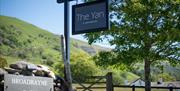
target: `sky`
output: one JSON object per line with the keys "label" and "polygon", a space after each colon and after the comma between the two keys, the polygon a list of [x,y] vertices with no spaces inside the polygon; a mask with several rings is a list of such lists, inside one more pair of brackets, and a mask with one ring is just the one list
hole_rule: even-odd
{"label": "sky", "polygon": [[[55,34],[63,34],[64,30],[64,4],[60,4],[56,3],[56,0],[0,0],[0,15],[8,16],[13,17],[15,17],[19,19],[23,20],[41,28],[51,32]],[[71,35],[70,33],[70,37],[85,41],[87,41],[88,40],[84,39],[82,35]],[[81,1],[75,2],[77,1],[72,1],[70,4],[70,17],[71,15],[71,6],[77,3],[82,3]],[[99,43],[97,44],[103,46],[107,47],[111,47],[106,43],[103,43],[99,44]],[[68,25],[71,26],[71,16],[70,18],[70,25]],[[71,27],[70,27],[70,31],[71,31]]]}

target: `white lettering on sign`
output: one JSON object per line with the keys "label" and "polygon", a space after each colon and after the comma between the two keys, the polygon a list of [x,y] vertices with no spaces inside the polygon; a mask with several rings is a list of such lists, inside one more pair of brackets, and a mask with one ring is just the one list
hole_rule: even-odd
{"label": "white lettering on sign", "polygon": [[76,17],[78,21],[84,21],[93,20],[93,21],[98,19],[99,18],[105,17],[105,13],[102,11],[100,12],[92,12],[88,14],[76,14]]}
{"label": "white lettering on sign", "polygon": [[93,19],[97,19],[102,17],[106,17],[105,16],[104,12],[91,12],[92,18]]}
{"label": "white lettering on sign", "polygon": [[82,23],[84,24],[90,24],[98,22],[97,20],[92,20],[94,21],[88,21]]}
{"label": "white lettering on sign", "polygon": [[86,15],[81,14],[77,14],[77,18],[79,22],[80,21],[89,20],[89,14],[84,14]]}
{"label": "white lettering on sign", "polygon": [[16,84],[29,85],[43,86],[47,86],[47,81],[38,80],[26,79],[22,79],[14,78],[16,79],[11,79],[12,84]]}

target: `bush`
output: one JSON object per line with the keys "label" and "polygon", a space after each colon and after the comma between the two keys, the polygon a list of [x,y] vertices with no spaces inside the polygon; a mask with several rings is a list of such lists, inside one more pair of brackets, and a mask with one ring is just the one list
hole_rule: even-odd
{"label": "bush", "polygon": [[98,67],[92,62],[94,61],[86,60],[78,60],[76,61],[71,64],[72,74],[73,79],[75,79],[77,81],[81,82],[88,81],[87,77],[90,76],[94,76],[100,74],[99,72],[101,72],[99,68],[98,70]]}
{"label": "bush", "polygon": [[[76,54],[77,53],[72,53],[71,56],[71,68],[72,76],[73,80],[75,80],[79,82],[82,82],[87,81],[87,76],[92,76],[99,75],[101,71],[95,64],[91,59],[89,55],[84,53],[80,53]],[[54,67],[55,71],[55,73],[61,76],[63,76],[64,68],[63,62],[57,62],[59,63],[55,63],[53,67]]]}
{"label": "bush", "polygon": [[19,46],[22,44],[20,43],[19,42],[17,36],[19,36],[19,33],[16,31],[15,30],[14,26],[10,25],[11,26],[0,26],[0,35],[2,39],[2,43],[13,48],[17,47],[15,46]]}
{"label": "bush", "polygon": [[24,59],[28,58],[27,57],[26,52],[24,51],[19,51],[17,54],[19,58]]}
{"label": "bush", "polygon": [[0,58],[0,68],[5,68],[3,67],[7,66],[7,62],[6,59],[5,59],[1,57]]}
{"label": "bush", "polygon": [[176,79],[168,74],[169,73],[161,73],[163,74],[158,74],[157,76],[158,78],[162,78],[164,82],[165,80],[165,82],[168,81],[175,81]]}
{"label": "bush", "polygon": [[60,50],[61,52],[61,47],[59,45],[55,45],[53,49],[59,52]]}
{"label": "bush", "polygon": [[54,62],[53,60],[48,58],[45,62],[46,62],[46,65],[51,66],[55,63]]}

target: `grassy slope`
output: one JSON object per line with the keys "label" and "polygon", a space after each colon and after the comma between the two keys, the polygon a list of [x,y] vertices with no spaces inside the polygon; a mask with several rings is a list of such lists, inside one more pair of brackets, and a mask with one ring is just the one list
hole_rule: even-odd
{"label": "grassy slope", "polygon": [[[14,49],[19,50],[23,50],[29,48],[33,48],[31,49],[39,51],[37,50],[43,49],[43,53],[44,55],[48,55],[53,56],[54,60],[58,60],[62,58],[60,58],[61,53],[59,51],[52,49],[56,47],[57,50],[57,48],[61,49],[60,46],[60,40],[59,36],[53,34],[45,30],[39,28],[33,25],[26,22],[20,20],[16,18],[4,16],[0,16],[0,26],[5,26],[9,28],[9,27],[14,29],[11,29],[16,32],[18,31],[21,32],[21,35],[17,36],[14,36],[17,38],[18,42],[22,43],[24,45],[26,42],[26,45],[22,47],[18,46]],[[78,52],[89,53],[90,55],[94,55],[98,52],[104,50],[106,49],[95,45],[88,45],[88,43],[80,41],[75,39],[71,39],[71,52]],[[36,61],[42,59],[36,55],[37,57],[30,57],[32,58],[31,60],[37,60],[33,63],[40,63],[40,61]],[[8,62],[10,62],[13,60],[18,60],[19,58],[15,56],[14,56],[11,58],[10,56],[6,56],[7,59],[12,60]],[[1,48],[8,49],[9,46],[7,45],[1,45]],[[6,31],[1,29],[2,32],[4,32]],[[30,43],[27,43],[27,41],[30,41]],[[31,55],[31,52],[28,54]],[[54,55],[49,55],[52,54]],[[33,59],[34,58],[36,59]]]}
{"label": "grassy slope", "polygon": [[[0,16],[0,26],[4,26],[12,28],[13,26],[13,29],[11,30],[18,32],[16,31],[20,31],[22,33],[18,36],[16,36],[16,37],[18,41],[19,42],[23,44],[23,46],[16,46],[16,48],[11,48],[7,45],[4,45],[4,44],[0,46],[3,50],[7,49],[11,49],[11,50],[15,49],[17,51],[26,50],[27,55],[29,55],[31,59],[30,60],[34,63],[41,63],[39,62],[43,59],[42,58],[41,56],[43,55],[47,56],[52,56],[53,60],[60,61],[61,59],[61,55],[60,51],[56,50],[55,49],[55,48],[60,50],[60,40],[59,36],[53,34],[45,30],[39,28],[33,25],[20,20],[16,18],[8,17],[4,16]],[[4,55],[7,59],[9,63],[14,62],[12,61],[20,60],[20,58],[16,56],[6,55]],[[71,49],[73,53],[73,51],[82,52],[86,53],[86,52],[80,49],[78,49],[72,45],[71,44]],[[32,52],[38,52],[39,50],[43,50],[43,51],[42,55],[34,55],[33,54]],[[28,48],[32,48],[30,49],[34,51],[30,51],[29,52]],[[1,29],[2,32],[6,32],[6,30],[3,30]],[[30,43],[28,42],[26,41],[30,41]],[[74,41],[75,43],[77,42],[75,41]],[[36,54],[38,53],[33,53]]]}

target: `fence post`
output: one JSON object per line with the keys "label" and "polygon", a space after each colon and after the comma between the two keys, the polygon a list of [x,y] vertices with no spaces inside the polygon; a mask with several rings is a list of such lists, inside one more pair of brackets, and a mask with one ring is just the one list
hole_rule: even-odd
{"label": "fence post", "polygon": [[132,86],[132,91],[135,91],[135,85]]}
{"label": "fence post", "polygon": [[113,81],[112,76],[112,72],[108,72],[110,73],[107,73],[106,78],[106,91],[113,91],[113,84],[112,79]]}
{"label": "fence post", "polygon": [[173,87],[169,87],[169,91],[173,91]]}

